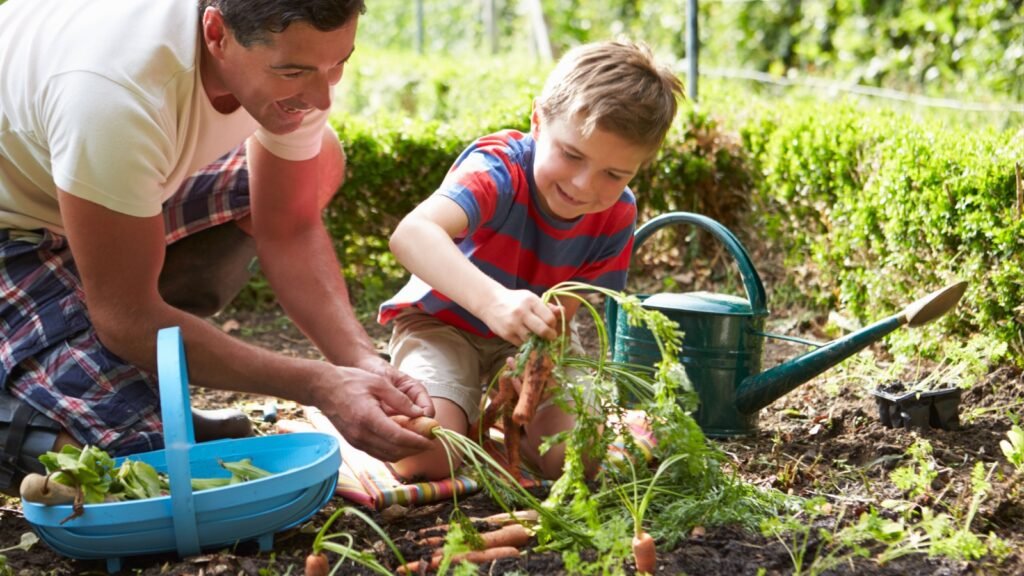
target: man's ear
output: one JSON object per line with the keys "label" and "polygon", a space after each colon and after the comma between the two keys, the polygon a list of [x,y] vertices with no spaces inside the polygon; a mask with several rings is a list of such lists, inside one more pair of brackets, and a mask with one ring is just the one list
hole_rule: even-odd
{"label": "man's ear", "polygon": [[204,12],[202,18],[202,25],[203,39],[205,44],[212,55],[218,58],[222,57],[228,33],[227,28],[224,22],[222,13],[216,7],[207,7]]}

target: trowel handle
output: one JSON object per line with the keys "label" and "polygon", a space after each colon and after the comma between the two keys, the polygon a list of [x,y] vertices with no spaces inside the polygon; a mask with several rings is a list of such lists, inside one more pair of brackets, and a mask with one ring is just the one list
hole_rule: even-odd
{"label": "trowel handle", "polygon": [[635,231],[633,249],[634,254],[646,239],[659,229],[670,224],[675,224],[679,223],[690,224],[703,229],[719,240],[735,260],[739,269],[750,305],[752,313],[756,316],[767,315],[765,290],[762,282],[752,263],[748,253],[733,233],[720,223],[703,215],[686,212],[670,212],[654,218],[647,222]]}

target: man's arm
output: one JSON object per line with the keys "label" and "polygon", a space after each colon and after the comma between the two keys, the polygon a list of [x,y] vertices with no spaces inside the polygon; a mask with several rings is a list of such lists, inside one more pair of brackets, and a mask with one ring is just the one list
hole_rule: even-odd
{"label": "man's arm", "polygon": [[380,407],[398,405],[409,400],[382,378],[355,369],[338,367],[325,362],[285,357],[238,341],[198,318],[174,308],[162,300],[157,289],[157,279],[163,263],[165,248],[162,216],[139,218],[121,214],[59,190],[58,197],[69,243],[82,281],[90,315],[101,342],[125,361],[151,371],[156,369],[156,332],[162,327],[181,326],[193,383],[214,388],[277,396],[316,406],[326,413],[353,443],[375,456],[392,459],[428,448],[430,442],[402,429],[386,418]]}
{"label": "man's arm", "polygon": [[270,153],[254,137],[248,143],[251,208],[251,233],[256,240],[261,266],[282,306],[291,318],[334,364],[350,366],[377,359],[376,349],[351,308],[348,291],[330,238],[322,222],[322,211],[326,195],[333,192],[323,190],[340,184],[344,161],[335,137],[334,145],[325,138],[320,156],[304,161],[286,161]]}
{"label": "man's arm", "polygon": [[353,312],[348,292],[332,242],[322,222],[322,209],[343,178],[344,157],[336,136],[329,129],[325,134],[319,157],[304,161],[288,161],[271,154],[254,138],[249,140],[248,155],[250,168],[251,226],[262,266],[279,301],[292,320],[318,347],[329,361],[337,365],[357,367],[380,376],[402,394],[394,402],[382,405],[386,413],[413,416],[422,414],[433,415],[433,405],[427,392],[419,382],[400,372],[378,355],[372,342]]}
{"label": "man's arm", "polygon": [[482,321],[498,336],[519,346],[533,333],[549,339],[556,336],[556,315],[537,295],[525,290],[510,290],[488,276],[469,261],[459,250],[451,239],[467,228],[468,219],[463,209],[447,197],[433,195],[420,204],[401,221],[391,237],[390,246],[397,259],[410,271],[436,290],[446,295]]}

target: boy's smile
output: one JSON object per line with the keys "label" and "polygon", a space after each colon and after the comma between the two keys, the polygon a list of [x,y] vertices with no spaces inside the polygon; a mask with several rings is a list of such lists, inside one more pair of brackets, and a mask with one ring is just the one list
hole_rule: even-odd
{"label": "boy's smile", "polygon": [[542,210],[549,215],[564,220],[572,220],[582,215],[604,211],[615,204],[630,181],[651,154],[650,150],[602,129],[596,127],[589,136],[583,136],[577,123],[559,118],[544,118],[536,105],[533,112],[531,132],[536,142],[534,165],[534,177]]}

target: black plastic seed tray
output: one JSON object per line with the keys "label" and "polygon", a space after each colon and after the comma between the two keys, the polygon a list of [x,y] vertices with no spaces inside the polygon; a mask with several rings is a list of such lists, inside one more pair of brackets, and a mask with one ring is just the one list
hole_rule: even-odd
{"label": "black plastic seed tray", "polygon": [[959,387],[945,389],[922,391],[911,391],[899,394],[876,390],[872,391],[877,403],[880,421],[885,426],[890,428],[959,430],[959,407],[962,391]]}

